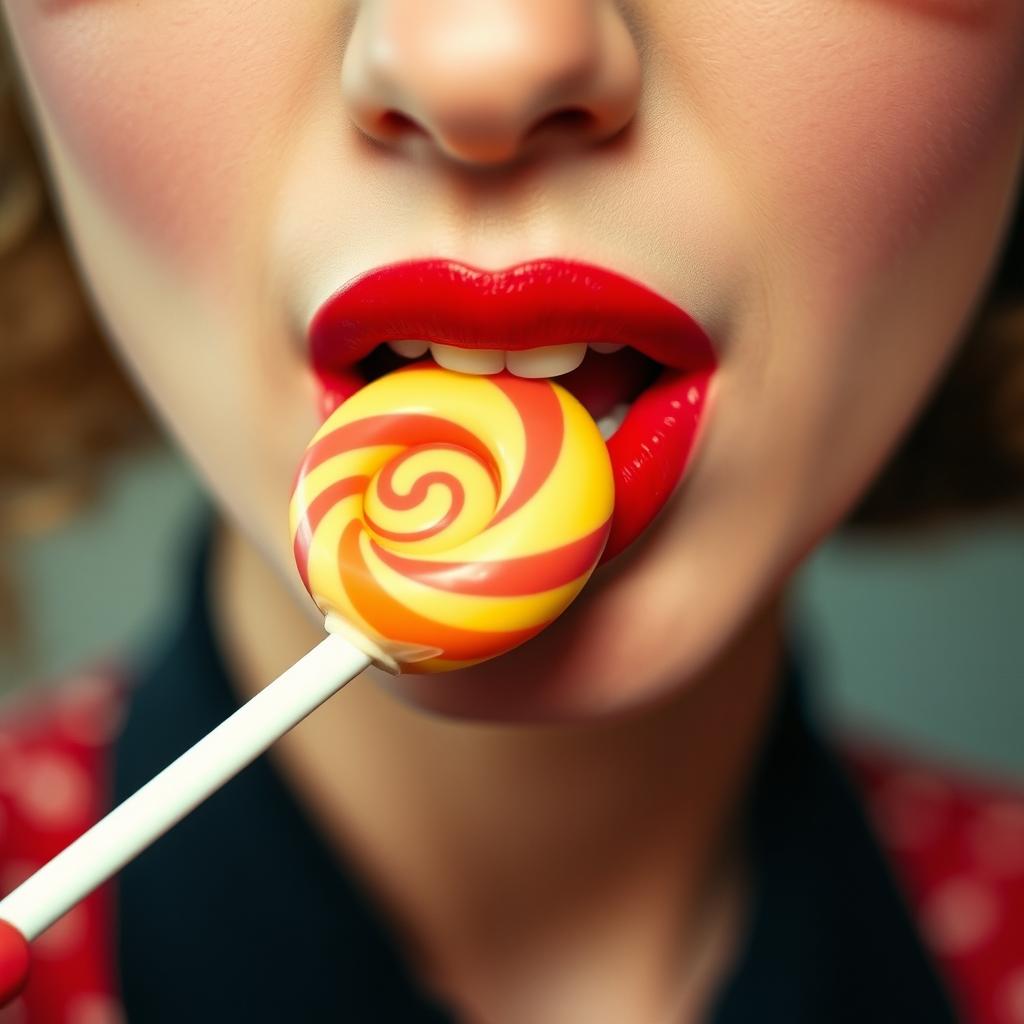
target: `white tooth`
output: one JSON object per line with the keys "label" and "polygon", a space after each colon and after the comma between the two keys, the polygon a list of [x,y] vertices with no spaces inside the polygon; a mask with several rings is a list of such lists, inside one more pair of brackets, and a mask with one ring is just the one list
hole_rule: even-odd
{"label": "white tooth", "polygon": [[488,375],[500,372],[505,366],[505,352],[499,349],[468,349],[431,342],[430,349],[435,361],[444,368],[469,374]]}
{"label": "white tooth", "polygon": [[583,360],[586,352],[586,343],[541,347],[525,350],[508,352],[506,359],[508,370],[517,376],[531,378],[553,377],[570,372],[578,367]]}
{"label": "white tooth", "polygon": [[625,345],[617,343],[595,342],[590,342],[589,347],[599,354],[610,354],[622,349]]}
{"label": "white tooth", "polygon": [[390,348],[403,357],[412,359],[418,358],[427,352],[429,345],[426,341],[414,340],[395,340],[387,343]]}
{"label": "white tooth", "polygon": [[620,403],[613,408],[608,414],[598,420],[597,424],[602,437],[606,441],[616,432],[621,425],[629,409],[629,405],[625,403]]}

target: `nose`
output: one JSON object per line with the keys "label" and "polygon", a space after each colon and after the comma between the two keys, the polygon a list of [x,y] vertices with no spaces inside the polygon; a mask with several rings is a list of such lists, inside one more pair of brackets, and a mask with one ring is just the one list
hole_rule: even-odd
{"label": "nose", "polygon": [[385,146],[411,153],[423,147],[465,164],[491,166],[514,162],[530,152],[594,145],[617,135],[634,117],[640,89],[640,62],[634,39],[611,0],[365,0],[359,8],[342,63],[342,94],[353,121],[364,134]]}

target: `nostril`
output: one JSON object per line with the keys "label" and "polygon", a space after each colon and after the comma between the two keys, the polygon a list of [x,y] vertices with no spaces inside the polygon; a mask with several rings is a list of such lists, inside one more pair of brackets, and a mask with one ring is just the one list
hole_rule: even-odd
{"label": "nostril", "polygon": [[596,145],[614,136],[633,118],[641,90],[642,70],[631,27],[612,9],[622,4],[581,2],[473,3],[469,0],[425,3],[420,0],[390,0],[386,3],[348,5],[360,12],[354,18],[339,72],[346,115],[365,137],[401,149],[412,143],[406,155],[428,160],[440,155],[455,163],[491,169],[515,165],[532,150],[559,150]]}
{"label": "nostril", "polygon": [[583,108],[575,107],[558,109],[540,118],[532,127],[528,134],[532,136],[543,133],[568,134],[572,136],[583,134],[593,125],[595,118],[591,112]]}
{"label": "nostril", "polygon": [[425,134],[424,129],[414,120],[401,112],[393,110],[386,110],[379,118],[379,127],[383,133],[392,138],[408,133],[417,134]]}
{"label": "nostril", "polygon": [[547,125],[560,128],[570,128],[586,126],[594,120],[592,113],[582,108],[566,108],[552,113],[543,118],[539,123],[538,127]]}

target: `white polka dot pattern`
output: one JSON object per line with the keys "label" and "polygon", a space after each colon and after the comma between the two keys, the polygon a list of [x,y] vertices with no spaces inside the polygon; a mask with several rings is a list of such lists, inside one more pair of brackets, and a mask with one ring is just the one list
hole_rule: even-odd
{"label": "white polka dot pattern", "polygon": [[37,938],[32,947],[36,956],[52,959],[67,958],[73,956],[77,948],[86,940],[87,930],[87,915],[82,905],[78,905],[59,919]]}
{"label": "white polka dot pattern", "polygon": [[90,782],[74,761],[58,754],[42,752],[22,761],[18,793],[14,795],[23,813],[34,820],[42,828],[73,828],[83,825],[89,801]]}
{"label": "white polka dot pattern", "polygon": [[[121,721],[127,692],[123,681],[93,673],[34,691],[0,706],[0,889],[5,895],[55,856],[110,808],[110,745]],[[33,961],[28,983],[20,997],[0,1012],[0,1024],[125,1024],[123,1012],[112,994],[116,967],[107,961],[112,915],[109,884],[94,892],[38,936],[32,946]]]}
{"label": "white polka dot pattern", "polygon": [[126,1024],[122,1008],[116,1000],[105,994],[86,994],[78,996],[69,1002],[67,1014],[67,1024]]}
{"label": "white polka dot pattern", "polygon": [[916,909],[922,935],[947,979],[965,1024],[1024,1024],[1024,797],[1012,788],[906,762],[875,748],[870,754],[851,752],[849,763],[862,785],[879,837],[912,906]]}
{"label": "white polka dot pattern", "polygon": [[959,954],[974,948],[990,937],[997,925],[999,913],[997,898],[993,890],[980,881],[972,878],[960,878],[947,881],[936,887],[927,897],[922,908],[922,924],[933,948],[944,954]]}

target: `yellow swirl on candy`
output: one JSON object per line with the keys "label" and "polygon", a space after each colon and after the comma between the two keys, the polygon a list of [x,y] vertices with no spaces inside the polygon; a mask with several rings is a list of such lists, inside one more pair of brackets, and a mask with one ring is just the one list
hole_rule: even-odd
{"label": "yellow swirl on candy", "polygon": [[535,635],[561,613],[580,591],[601,556],[610,528],[615,489],[607,450],[592,418],[571,394],[548,380],[524,380],[507,373],[489,376],[463,375],[422,362],[373,381],[338,407],[313,437],[298,470],[289,512],[295,560],[307,589],[334,627],[345,630],[381,662],[408,672],[431,672],[462,667],[501,654]]}

